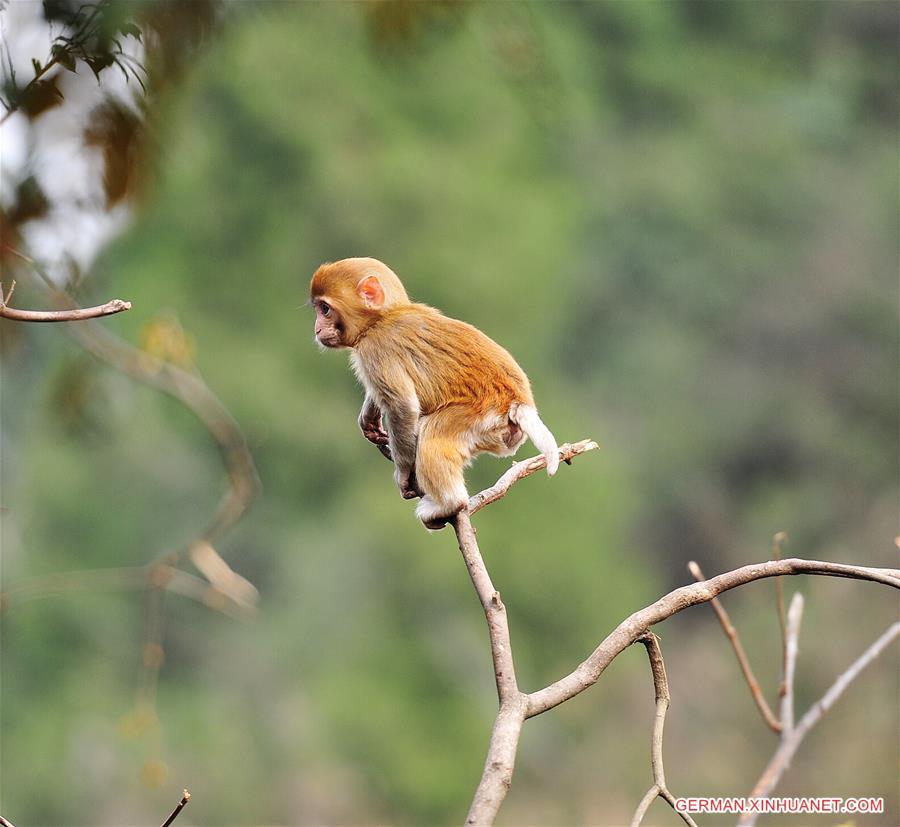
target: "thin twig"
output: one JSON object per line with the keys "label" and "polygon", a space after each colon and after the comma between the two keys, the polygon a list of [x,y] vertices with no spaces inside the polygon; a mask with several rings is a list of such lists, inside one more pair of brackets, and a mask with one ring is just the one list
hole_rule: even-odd
{"label": "thin twig", "polygon": [[168,818],[163,824],[162,827],[170,827],[181,811],[189,801],[191,797],[191,795],[187,789],[184,789],[182,798]]}
{"label": "thin twig", "polygon": [[654,783],[642,799],[631,822],[631,827],[639,827],[648,809],[656,797],[661,797],[675,810],[689,827],[698,827],[686,812],[680,812],[675,806],[675,798],[668,789],[665,777],[662,749],[665,719],[670,700],[670,696],[665,666],[658,638],[655,634],[649,632],[637,639],[646,647],[653,678],[656,705],[651,746],[651,765]]}
{"label": "thin twig", "polygon": [[660,794],[660,789],[655,783],[647,790],[636,809],[631,821],[631,827],[638,827],[642,822],[650,807]]}
{"label": "thin twig", "polygon": [[0,827],[15,827],[11,822],[4,818],[5,817],[0,816]]}
{"label": "thin twig", "polygon": [[783,683],[785,690],[781,697],[780,712],[780,719],[782,727],[781,738],[783,742],[794,729],[794,685],[799,647],[798,643],[804,603],[802,595],[798,592],[793,595],[787,614],[785,640],[785,669],[783,677]]}
{"label": "thin twig", "polygon": [[[470,516],[486,506],[502,498],[514,483],[546,467],[546,459],[542,456],[536,456],[515,463],[493,485],[469,498],[468,511]],[[560,459],[568,465],[573,457],[598,448],[598,444],[592,440],[586,439],[572,444],[566,443],[559,447]]]}
{"label": "thin twig", "polygon": [[[781,640],[782,656],[781,681],[779,687],[779,697],[783,696],[786,690],[784,679],[786,673],[787,645],[787,628],[784,604],[783,583],[782,578],[775,578],[775,593],[776,611],[779,623]],[[781,558],[781,551],[784,543],[787,539],[787,533],[779,532],[774,535],[772,543],[771,559],[777,560]]]}
{"label": "thin twig", "polygon": [[[776,733],[781,732],[781,725],[771,709],[763,694],[759,683],[755,676],[737,631],[723,605],[717,598],[713,598],[710,603],[726,636],[731,644],[754,701],[766,724]],[[693,577],[698,581],[704,581],[706,578],[696,561],[689,561],[688,568]],[[780,582],[780,577],[775,579]]]}
{"label": "thin twig", "polygon": [[[797,750],[806,736],[868,665],[873,662],[888,645],[900,635],[900,622],[895,622],[870,645],[836,680],[820,700],[811,706],[797,724],[788,737],[784,738],[750,794],[754,798],[766,797],[775,787],[790,764]],[[739,827],[753,827],[757,819],[758,813],[744,813],[739,823]]]}
{"label": "thin twig", "polygon": [[63,322],[78,321],[116,314],[131,309],[131,303],[120,299],[113,299],[101,305],[85,308],[73,308],[62,310],[46,311],[24,310],[10,307],[9,304],[17,283],[13,280],[9,291],[4,297],[1,282],[0,286],[0,317],[16,321],[44,323],[49,322]]}

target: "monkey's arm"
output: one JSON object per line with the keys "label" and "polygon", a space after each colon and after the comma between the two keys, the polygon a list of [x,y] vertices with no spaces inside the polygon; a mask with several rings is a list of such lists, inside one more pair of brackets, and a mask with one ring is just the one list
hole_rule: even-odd
{"label": "monkey's arm", "polygon": [[389,445],[389,437],[382,425],[382,414],[372,397],[367,394],[358,418],[358,424],[365,438],[374,444],[388,460],[393,461]]}
{"label": "monkey's arm", "polygon": [[410,400],[394,398],[387,401],[383,410],[387,420],[389,439],[389,450],[395,465],[394,479],[402,495],[406,500],[421,496],[415,477],[415,462],[419,413],[417,399],[414,405]]}

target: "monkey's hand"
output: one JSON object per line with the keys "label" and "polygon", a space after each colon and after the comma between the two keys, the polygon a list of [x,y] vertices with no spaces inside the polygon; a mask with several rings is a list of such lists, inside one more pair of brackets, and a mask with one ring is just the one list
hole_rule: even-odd
{"label": "monkey's hand", "polygon": [[381,453],[389,460],[394,461],[389,448],[389,436],[383,427],[381,412],[375,404],[371,404],[367,401],[363,407],[358,420],[359,426],[365,438],[378,447]]}
{"label": "monkey's hand", "polygon": [[376,445],[389,445],[389,435],[383,428],[381,422],[381,416],[379,413],[376,418],[369,420],[360,419],[359,425],[364,437],[369,441]]}
{"label": "monkey's hand", "polygon": [[423,493],[419,487],[416,478],[414,465],[406,475],[402,474],[399,469],[395,470],[395,479],[401,494],[404,499],[412,499],[422,497]]}
{"label": "monkey's hand", "polygon": [[366,439],[376,445],[389,445],[389,437],[386,431],[379,425],[367,425],[362,428],[362,433]]}

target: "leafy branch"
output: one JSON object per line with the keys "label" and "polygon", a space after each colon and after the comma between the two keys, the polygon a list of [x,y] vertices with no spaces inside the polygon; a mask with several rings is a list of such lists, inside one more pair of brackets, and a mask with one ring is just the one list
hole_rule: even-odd
{"label": "leafy branch", "polygon": [[8,76],[0,102],[6,110],[0,120],[0,126],[15,112],[22,109],[35,114],[60,102],[64,97],[56,84],[55,76],[47,76],[56,67],[76,74],[78,61],[86,64],[99,82],[101,72],[114,64],[128,81],[133,77],[146,93],[146,87],[141,76],[145,71],[141,63],[126,52],[122,44],[123,37],[131,37],[140,42],[143,34],[137,24],[121,17],[121,7],[112,0],[100,0],[95,5],[83,4],[72,12],[55,10],[66,27],[68,34],[59,34],[53,39],[48,56],[42,61],[32,57],[33,77],[21,87],[18,83],[16,73],[7,45],[4,41],[5,61],[4,70]]}

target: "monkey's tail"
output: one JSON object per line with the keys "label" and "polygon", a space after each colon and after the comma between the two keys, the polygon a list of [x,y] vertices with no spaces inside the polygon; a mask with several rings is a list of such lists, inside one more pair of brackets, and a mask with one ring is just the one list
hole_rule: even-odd
{"label": "monkey's tail", "polygon": [[548,475],[553,476],[559,467],[559,448],[553,435],[540,418],[536,409],[532,405],[514,404],[510,409],[509,416],[512,421],[519,425],[526,435],[546,459]]}

